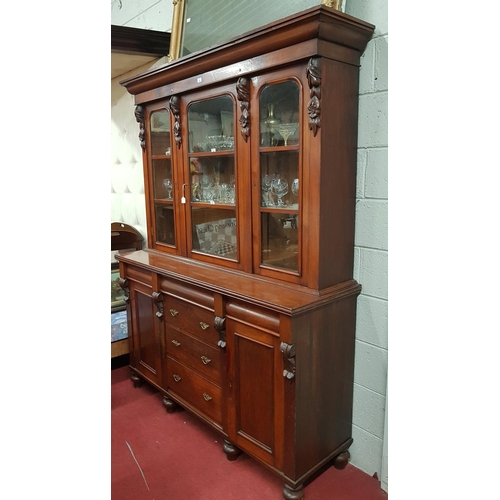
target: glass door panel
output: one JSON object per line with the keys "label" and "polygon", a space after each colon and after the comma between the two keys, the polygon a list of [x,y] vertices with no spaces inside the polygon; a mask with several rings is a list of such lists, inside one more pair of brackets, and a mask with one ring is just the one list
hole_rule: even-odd
{"label": "glass door panel", "polygon": [[174,218],[174,213],[173,206],[155,204],[156,239],[156,241],[162,243],[174,246],[175,245]]}
{"label": "glass door panel", "polygon": [[188,110],[189,148],[189,178],[192,236],[192,250],[197,253],[212,255],[234,260],[238,258],[236,195],[236,174],[234,148],[234,102],[232,97],[228,94],[190,104]]}
{"label": "glass door panel", "polygon": [[156,111],[151,114],[151,149],[152,155],[171,155],[170,130],[170,114],[168,110],[164,109],[162,110]]}
{"label": "glass door panel", "polygon": [[300,128],[299,123],[299,86],[294,80],[265,86],[259,96],[260,124],[259,136],[260,140],[260,221],[261,235],[260,248],[261,266],[299,272],[300,230],[300,207],[301,203],[299,141]]}
{"label": "glass door panel", "polygon": [[299,142],[299,85],[294,81],[288,81],[281,83],[267,86],[261,91],[259,108],[260,116],[260,143],[261,147],[289,146],[297,146]]}
{"label": "glass door panel", "polygon": [[189,152],[216,152],[234,150],[234,108],[233,99],[228,95],[223,95],[218,97],[192,103],[189,107],[188,114],[189,140]]}
{"label": "glass door panel", "polygon": [[191,157],[190,162],[190,173],[191,201],[194,203],[207,203],[212,204],[235,205],[235,199],[236,195],[235,191],[234,160],[233,156],[214,156],[210,157]]}
{"label": "glass door panel", "polygon": [[155,159],[152,161],[153,169],[153,188],[155,200],[172,200],[173,196],[172,167],[170,158],[166,159]]}
{"label": "glass door panel", "polygon": [[279,152],[261,152],[260,156],[261,188],[261,207],[284,208],[298,210],[299,206],[299,157],[298,150],[293,151]]}
{"label": "glass door panel", "polygon": [[233,209],[228,210],[226,209],[203,207],[197,207],[192,209],[193,239],[193,250],[204,253],[232,259],[237,259],[236,211]]}
{"label": "glass door panel", "polygon": [[261,252],[261,261],[263,265],[297,271],[298,267],[298,237],[299,221],[297,213],[269,213],[261,213],[261,227],[262,231]]}
{"label": "glass door panel", "polygon": [[174,197],[174,182],[172,166],[171,153],[170,114],[168,110],[162,109],[151,113],[150,120],[151,141],[152,187],[154,203],[155,218],[156,242],[165,244],[175,246],[175,223],[173,197]]}

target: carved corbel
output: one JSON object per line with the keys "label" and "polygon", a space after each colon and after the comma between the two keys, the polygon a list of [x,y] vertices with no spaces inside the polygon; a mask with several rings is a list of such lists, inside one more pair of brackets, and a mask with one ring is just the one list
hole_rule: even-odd
{"label": "carved corbel", "polygon": [[295,377],[295,357],[296,353],[295,344],[288,344],[283,341],[280,345],[280,349],[283,359],[284,363],[284,367],[283,376],[288,379],[291,379]]}
{"label": "carved corbel", "polygon": [[158,310],[157,309],[156,315],[158,318],[163,319],[163,313],[164,315],[163,308],[163,298],[161,293],[159,292],[153,292],[152,294],[152,298]]}
{"label": "carved corbel", "polygon": [[135,107],[135,116],[136,120],[139,124],[140,129],[139,134],[140,144],[142,149],[145,150],[146,146],[145,135],[145,123],[144,110],[143,106],[139,105]]}
{"label": "carved corbel", "polygon": [[250,134],[250,80],[246,77],[240,77],[237,83],[236,87],[238,99],[240,103],[241,116],[239,120],[241,130],[241,134],[245,141],[246,142]]}
{"label": "carved corbel", "polygon": [[170,111],[174,118],[174,137],[177,144],[178,148],[180,148],[182,141],[181,133],[180,110],[180,100],[178,96],[171,96],[169,103]]}
{"label": "carved corbel", "polygon": [[218,331],[219,335],[219,339],[218,344],[219,347],[224,348],[226,347],[226,333],[225,324],[226,318],[223,318],[216,316],[214,322],[214,328]]}
{"label": "carved corbel", "polygon": [[119,280],[119,285],[122,289],[124,292],[124,299],[126,303],[129,303],[130,299],[129,280],[120,277]]}
{"label": "carved corbel", "polygon": [[308,103],[309,127],[313,132],[313,135],[316,136],[317,130],[320,126],[321,118],[321,106],[320,102],[321,96],[321,58],[310,58],[307,68],[307,73],[308,83],[310,90],[310,99]]}

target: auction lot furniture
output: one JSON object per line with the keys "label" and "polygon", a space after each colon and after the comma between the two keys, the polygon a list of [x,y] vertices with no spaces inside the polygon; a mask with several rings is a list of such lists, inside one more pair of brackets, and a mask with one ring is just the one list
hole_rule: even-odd
{"label": "auction lot furniture", "polygon": [[117,255],[128,314],[131,378],[138,387],[145,380],[162,392],[168,413],[180,405],[223,434],[223,449],[232,461],[243,451],[265,465],[284,480],[284,499],[304,499],[304,483],[329,462],[340,469],[347,464],[351,439],[356,302],[361,287],[353,278],[359,59],[374,30],[372,25],[320,5],[245,34],[226,43],[194,53],[121,83],[134,97],[144,164],[148,228],[148,249]]}

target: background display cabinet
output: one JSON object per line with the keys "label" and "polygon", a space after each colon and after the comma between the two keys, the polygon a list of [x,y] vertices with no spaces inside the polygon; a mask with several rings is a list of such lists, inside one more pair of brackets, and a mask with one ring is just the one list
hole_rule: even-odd
{"label": "background display cabinet", "polygon": [[179,404],[222,433],[226,455],[233,461],[243,451],[268,467],[284,481],[284,499],[304,499],[304,484],[330,462],[340,469],[348,462],[351,435],[356,303],[361,287],[353,278],[359,59],[373,32],[374,26],[324,6],[318,6],[122,82],[134,98],[144,165],[148,229],[148,249],[119,255],[121,283],[127,299],[132,378],[137,386],[145,379],[163,393],[166,410],[172,413]]}

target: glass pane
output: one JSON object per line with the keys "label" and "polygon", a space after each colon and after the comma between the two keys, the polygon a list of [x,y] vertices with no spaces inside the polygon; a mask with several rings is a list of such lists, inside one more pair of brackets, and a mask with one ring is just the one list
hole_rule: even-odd
{"label": "glass pane", "polygon": [[153,169],[153,182],[154,198],[157,199],[172,200],[173,196],[173,190],[172,167],[170,159],[156,159],[152,161]]}
{"label": "glass pane", "polygon": [[286,208],[290,210],[298,210],[299,206],[299,158],[298,149],[276,152],[260,153],[261,182],[261,207],[265,207]]}
{"label": "glass pane", "polygon": [[162,243],[171,245],[175,245],[175,238],[174,213],[172,204],[167,205],[161,204],[155,204],[156,228],[156,241]]}
{"label": "glass pane", "polygon": [[236,214],[235,210],[204,207],[198,207],[192,209],[193,233],[193,250],[208,254],[221,256],[226,258],[233,259],[237,259],[237,245]]}
{"label": "glass pane", "polygon": [[262,90],[260,97],[260,147],[293,146],[299,145],[299,88],[297,83],[293,81],[289,81],[281,83],[267,86]]}
{"label": "glass pane", "polygon": [[226,95],[207,100],[194,103],[189,106],[188,117],[189,139],[189,152],[213,152],[234,150],[234,118],[233,101],[231,97]]}
{"label": "glass pane", "polygon": [[261,257],[262,264],[273,267],[281,268],[289,270],[298,271],[298,236],[299,218],[298,214],[288,213],[261,213],[262,238],[261,245],[262,252]]}
{"label": "glass pane", "polygon": [[191,197],[191,202],[226,204],[235,205],[235,199],[234,156],[212,156],[199,158],[190,157],[190,175]]}
{"label": "glass pane", "polygon": [[151,115],[151,147],[152,155],[171,155],[170,132],[170,114],[166,109],[153,112]]}

